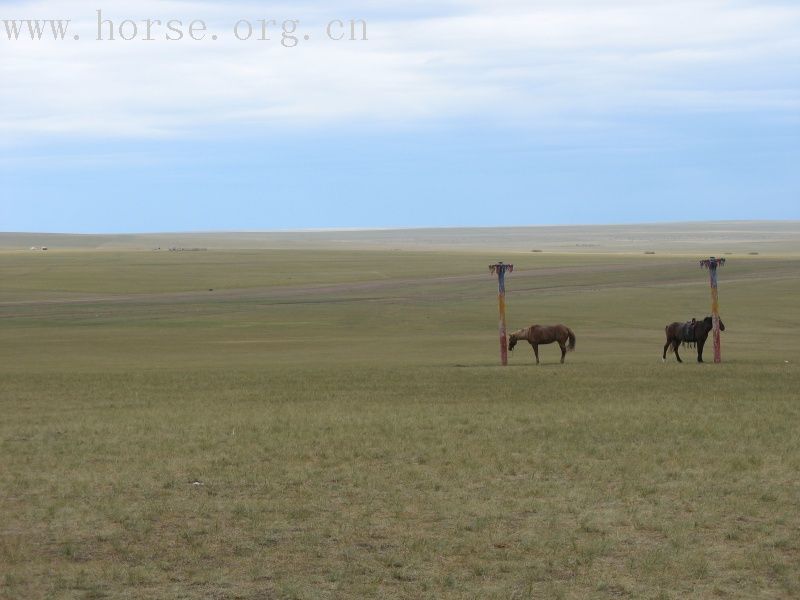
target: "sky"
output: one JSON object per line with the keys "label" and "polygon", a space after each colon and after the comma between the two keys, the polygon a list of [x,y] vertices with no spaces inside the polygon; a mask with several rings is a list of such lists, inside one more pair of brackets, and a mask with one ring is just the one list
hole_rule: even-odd
{"label": "sky", "polygon": [[[176,231],[619,223],[699,220],[800,219],[800,4],[794,1],[514,0],[332,0],[289,3],[127,0],[0,2],[0,230],[105,233]],[[9,40],[4,20],[72,19],[65,40]],[[366,22],[367,40],[327,40],[326,27],[354,19]],[[144,20],[182,20],[183,40],[166,40],[167,28],[151,25],[152,40],[144,40]],[[116,39],[97,41],[97,10],[115,26]],[[296,47],[281,44],[281,23],[298,19]],[[254,39],[237,40],[233,26],[242,19],[254,25]],[[126,18],[137,22],[137,39],[122,41],[118,28]],[[208,30],[189,40],[188,22],[203,20]],[[269,20],[268,40],[260,40],[260,19]]]}

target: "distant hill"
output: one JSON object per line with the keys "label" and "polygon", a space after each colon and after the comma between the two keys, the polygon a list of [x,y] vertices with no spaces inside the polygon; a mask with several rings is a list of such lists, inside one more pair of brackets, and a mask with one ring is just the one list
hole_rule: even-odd
{"label": "distant hill", "polygon": [[582,253],[613,252],[651,253],[655,252],[716,254],[743,253],[800,254],[800,221],[739,221],[735,222],[702,222],[626,225],[471,228],[389,229],[271,232],[215,232],[97,235],[83,235],[52,233],[0,233],[0,250],[30,251],[32,247],[48,247],[50,251],[73,250],[168,250],[172,248],[201,248],[211,250],[240,249],[324,249],[445,250],[469,251],[492,250],[527,252],[533,251]]}

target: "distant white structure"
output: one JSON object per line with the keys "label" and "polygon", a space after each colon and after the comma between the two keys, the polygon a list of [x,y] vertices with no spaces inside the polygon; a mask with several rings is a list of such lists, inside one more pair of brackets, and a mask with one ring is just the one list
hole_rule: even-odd
{"label": "distant white structure", "polygon": [[38,249],[38,248],[34,246],[29,249],[32,251],[37,251]]}

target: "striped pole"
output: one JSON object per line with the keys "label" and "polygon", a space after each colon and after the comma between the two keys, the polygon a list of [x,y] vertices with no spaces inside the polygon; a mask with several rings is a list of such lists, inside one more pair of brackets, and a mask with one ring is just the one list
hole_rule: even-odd
{"label": "striped pole", "polygon": [[506,322],[505,307],[505,274],[513,272],[513,266],[500,262],[490,266],[490,273],[498,275],[499,293],[498,291],[499,313],[499,331],[501,354],[501,364],[507,367],[508,359]]}
{"label": "striped pole", "polygon": [[721,363],[721,342],[720,329],[719,306],[718,291],[717,268],[724,265],[726,261],[724,258],[719,258],[711,257],[700,262],[701,267],[709,270],[710,275],[711,297],[711,305],[713,324],[712,335],[713,333],[714,363]]}

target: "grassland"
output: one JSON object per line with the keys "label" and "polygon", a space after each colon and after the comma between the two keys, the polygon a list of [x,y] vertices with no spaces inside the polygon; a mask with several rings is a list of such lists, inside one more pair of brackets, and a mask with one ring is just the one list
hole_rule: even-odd
{"label": "grassland", "polygon": [[[486,250],[419,252],[389,249],[213,249],[198,254],[115,249],[0,252],[0,598],[21,598],[791,598],[800,596],[800,402],[799,258],[792,247],[752,245],[761,255],[733,254],[721,275],[724,364],[660,363],[664,324],[708,312],[706,277],[687,254],[498,252]],[[510,327],[565,321],[578,335],[577,351],[559,366],[556,348],[544,347],[542,366],[533,366],[530,349],[519,347],[507,369],[497,366],[495,286],[485,267],[500,257],[517,265],[508,282]]]}

